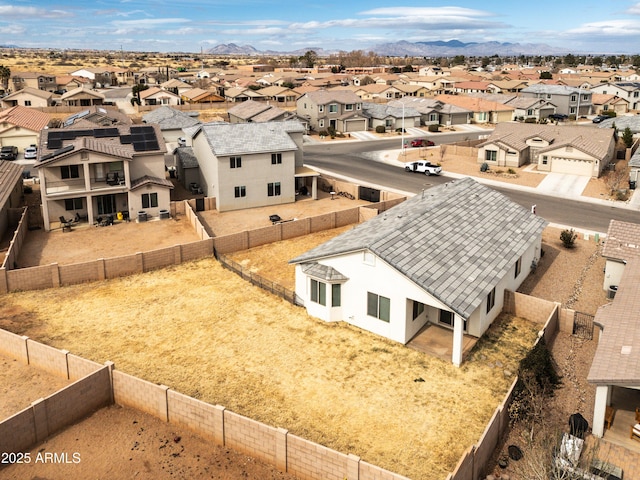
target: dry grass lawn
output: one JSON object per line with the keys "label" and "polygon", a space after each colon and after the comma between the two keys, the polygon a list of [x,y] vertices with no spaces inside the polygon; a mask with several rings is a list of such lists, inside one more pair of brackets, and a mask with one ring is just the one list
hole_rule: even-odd
{"label": "dry grass lawn", "polygon": [[477,440],[513,378],[518,359],[532,343],[537,329],[521,319],[508,318],[496,325],[470,360],[461,369],[342,323],[328,324],[307,316],[305,311],[249,285],[211,258],[159,271],[105,282],[48,290],[4,295],[0,307],[0,327],[19,333],[99,362],[113,360],[119,369],[214,404],[219,405],[346,453],[357,454],[366,461],[417,480],[442,479],[452,470],[465,449]]}

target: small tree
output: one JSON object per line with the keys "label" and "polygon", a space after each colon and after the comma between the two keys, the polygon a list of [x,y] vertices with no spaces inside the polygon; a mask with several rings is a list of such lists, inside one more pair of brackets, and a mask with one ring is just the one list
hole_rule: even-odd
{"label": "small tree", "polygon": [[624,130],[623,132],[622,139],[626,147],[627,148],[631,148],[633,144],[633,134],[630,128],[627,126]]}
{"label": "small tree", "polygon": [[577,240],[577,235],[574,230],[575,229],[566,229],[561,232],[560,236],[560,240],[561,240],[565,248],[573,248],[575,243],[576,238]]}

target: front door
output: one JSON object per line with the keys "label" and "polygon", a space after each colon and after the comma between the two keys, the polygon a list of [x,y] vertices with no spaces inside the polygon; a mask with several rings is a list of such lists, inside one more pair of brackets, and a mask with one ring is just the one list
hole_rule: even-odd
{"label": "front door", "polygon": [[98,210],[98,214],[101,215],[115,214],[117,212],[116,205],[116,194],[111,194],[109,195],[105,195],[97,196],[96,198]]}

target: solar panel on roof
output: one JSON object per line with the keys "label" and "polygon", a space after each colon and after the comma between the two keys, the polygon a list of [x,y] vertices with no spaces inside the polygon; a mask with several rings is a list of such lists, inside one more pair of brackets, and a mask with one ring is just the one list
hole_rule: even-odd
{"label": "solar panel on roof", "polygon": [[54,131],[56,132],[49,132],[48,137],[49,140],[56,139],[62,139],[62,132],[58,131]]}
{"label": "solar panel on roof", "polygon": [[85,136],[93,136],[93,129],[85,129],[83,130],[77,130],[75,131],[76,137]]}
{"label": "solar panel on roof", "polygon": [[154,127],[147,125],[143,125],[145,126],[131,126],[130,130],[132,134],[153,132],[155,133],[155,131]]}
{"label": "solar panel on roof", "polygon": [[132,136],[130,135],[121,135],[120,138],[120,143],[123,144],[131,144],[132,142]]}
{"label": "solar panel on roof", "polygon": [[117,128],[103,128],[99,129],[94,129],[93,134],[95,138],[102,138],[119,136],[119,132]]}
{"label": "solar panel on roof", "polygon": [[48,138],[47,148],[54,149],[56,149],[61,148],[63,144],[62,140],[58,138],[53,138],[55,139]]}
{"label": "solar panel on roof", "polygon": [[67,130],[69,131],[64,131],[60,133],[62,134],[60,138],[63,140],[74,140],[76,137],[76,132],[72,130]]}
{"label": "solar panel on roof", "polygon": [[157,140],[153,139],[155,140],[150,140],[145,142],[145,151],[159,150],[159,145]]}

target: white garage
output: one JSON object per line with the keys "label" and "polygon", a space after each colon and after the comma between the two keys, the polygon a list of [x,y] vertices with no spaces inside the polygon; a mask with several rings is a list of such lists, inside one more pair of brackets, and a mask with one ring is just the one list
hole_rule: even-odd
{"label": "white garage", "polygon": [[594,175],[594,162],[590,160],[565,158],[552,157],[550,168],[551,172],[557,173],[586,176],[598,176],[596,171]]}

